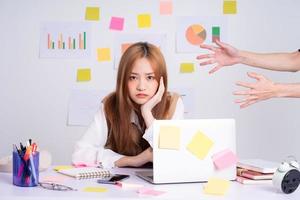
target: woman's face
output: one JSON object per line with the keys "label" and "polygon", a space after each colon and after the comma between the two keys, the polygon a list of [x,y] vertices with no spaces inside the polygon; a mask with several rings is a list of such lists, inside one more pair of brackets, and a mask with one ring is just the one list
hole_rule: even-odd
{"label": "woman's face", "polygon": [[143,105],[144,104],[153,97],[156,92],[158,88],[158,83],[156,79],[154,71],[149,61],[145,58],[141,58],[137,60],[136,60],[134,64],[128,81],[128,85],[129,95],[132,101],[139,105]]}

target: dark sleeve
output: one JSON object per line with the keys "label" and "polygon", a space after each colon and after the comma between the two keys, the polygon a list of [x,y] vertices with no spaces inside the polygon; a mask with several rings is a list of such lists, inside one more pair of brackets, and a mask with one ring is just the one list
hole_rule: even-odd
{"label": "dark sleeve", "polygon": [[298,52],[300,52],[300,49],[298,49]]}

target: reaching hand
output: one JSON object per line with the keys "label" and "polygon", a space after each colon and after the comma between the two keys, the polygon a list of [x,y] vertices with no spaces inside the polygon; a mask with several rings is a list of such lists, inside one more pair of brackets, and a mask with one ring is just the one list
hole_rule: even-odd
{"label": "reaching hand", "polygon": [[[234,65],[235,64],[240,63],[241,58],[239,56],[239,51],[235,48],[229,45],[230,44],[223,43],[217,40],[216,41],[217,47],[211,45],[201,44],[200,47],[206,49],[210,50],[214,53],[206,54],[205,54],[197,56],[197,59],[200,60],[200,65],[202,66],[212,64],[218,64],[210,71],[209,72],[210,74],[213,73],[223,67],[226,66]],[[206,59],[205,60],[205,61],[202,60]]]}
{"label": "reaching hand", "polygon": [[241,95],[246,97],[243,99],[236,100],[235,102],[240,104],[240,108],[244,108],[260,101],[269,99],[276,96],[276,92],[277,92],[276,88],[276,84],[262,75],[257,74],[253,72],[248,72],[250,73],[247,73],[250,78],[253,78],[257,80],[257,83],[240,82],[235,83],[239,86],[246,87],[244,88],[249,88],[249,90],[241,91],[234,92],[234,95]]}
{"label": "reaching hand", "polygon": [[160,82],[158,90],[154,96],[147,102],[141,106],[141,109],[142,113],[149,112],[153,111],[152,110],[161,100],[165,90],[163,79],[163,77],[161,77],[160,80]]}

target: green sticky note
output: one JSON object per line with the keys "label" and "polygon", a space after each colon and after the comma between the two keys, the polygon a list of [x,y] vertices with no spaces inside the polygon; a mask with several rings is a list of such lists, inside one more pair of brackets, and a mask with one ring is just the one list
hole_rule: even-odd
{"label": "green sticky note", "polygon": [[97,60],[101,62],[102,61],[110,61],[111,59],[110,48],[98,48],[97,51]]}
{"label": "green sticky note", "polygon": [[223,195],[228,191],[230,184],[231,183],[227,180],[225,180],[217,178],[209,178],[209,179],[205,187],[204,188],[204,192],[205,194],[218,195]]}
{"label": "green sticky note", "polygon": [[159,138],[159,148],[164,149],[177,149],[177,151],[180,147],[180,128],[179,128],[175,126],[162,126],[160,127]]}
{"label": "green sticky note", "polygon": [[224,0],[223,5],[223,13],[226,14],[236,14],[237,12],[237,2],[234,0]]}
{"label": "green sticky note", "polygon": [[199,131],[193,136],[193,137],[189,144],[187,146],[187,150],[189,151],[199,159],[204,159],[213,145],[213,141],[203,133]]}
{"label": "green sticky note", "polygon": [[212,34],[215,36],[219,36],[220,34],[220,27],[214,27],[216,26],[212,27]]}
{"label": "green sticky note", "polygon": [[142,14],[138,15],[137,19],[138,23],[138,27],[141,28],[150,28],[151,26],[151,15],[147,14]]}
{"label": "green sticky note", "polygon": [[86,7],[85,20],[95,21],[99,21],[100,17],[100,11],[99,7]]}
{"label": "green sticky note", "polygon": [[87,68],[85,69],[78,69],[77,72],[77,81],[79,82],[90,81],[91,79],[91,70]]}
{"label": "green sticky note", "polygon": [[193,73],[194,71],[194,63],[181,63],[180,66],[180,73]]}

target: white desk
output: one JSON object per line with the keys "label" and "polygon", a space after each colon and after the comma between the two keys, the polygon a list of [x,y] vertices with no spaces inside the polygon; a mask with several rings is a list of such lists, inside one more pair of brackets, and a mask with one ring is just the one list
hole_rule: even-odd
{"label": "white desk", "polygon": [[[173,184],[157,185],[153,185],[135,176],[133,172],[142,169],[130,169],[124,168],[122,169],[116,169],[112,172],[119,173],[129,174],[132,176],[128,179],[124,180],[124,182],[142,184],[147,187],[150,187],[157,190],[165,191],[166,193],[159,196],[151,196],[138,194],[136,189],[125,190],[115,185],[97,184],[95,179],[83,180],[76,180],[72,178],[68,178],[63,184],[76,188],[79,191],[69,191],[65,192],[61,191],[53,191],[44,189],[40,187],[28,187],[30,188],[19,187],[12,185],[12,175],[7,173],[0,173],[0,200],[26,200],[30,199],[43,200],[55,199],[60,200],[66,200],[70,199],[74,200],[79,199],[123,199],[121,200],[130,199],[183,199],[187,200],[196,199],[215,199],[242,200],[266,199],[269,200],[300,200],[300,188],[292,194],[285,194],[277,192],[275,188],[271,185],[243,185],[236,182],[232,182],[229,190],[225,196],[219,196],[207,195],[203,193],[203,183],[197,183]],[[103,193],[91,193],[82,191],[86,187],[95,187],[98,186],[104,187],[108,189],[108,191]],[[40,172],[40,178],[51,175],[60,176],[64,176],[57,173],[52,170],[48,170],[47,172]]]}

